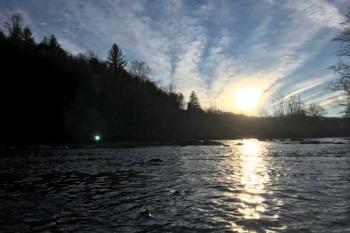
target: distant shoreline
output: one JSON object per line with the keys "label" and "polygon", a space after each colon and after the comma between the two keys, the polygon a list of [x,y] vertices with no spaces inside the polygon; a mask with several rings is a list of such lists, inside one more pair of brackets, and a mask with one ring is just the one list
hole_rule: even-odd
{"label": "distant shoreline", "polygon": [[194,139],[173,141],[164,142],[154,141],[125,142],[105,143],[93,143],[71,144],[49,144],[15,145],[17,144],[9,145],[1,145],[0,150],[15,150],[19,149],[32,150],[48,149],[46,150],[75,149],[87,149],[110,148],[114,148],[118,149],[127,148],[137,148],[152,147],[175,146],[183,147],[190,146],[222,146],[227,147],[228,145],[219,141],[228,140],[236,140],[255,139],[261,141],[280,141],[284,142],[288,144],[292,143],[303,144],[344,144],[342,143],[326,141],[320,141],[317,139],[334,138],[342,139],[346,140],[350,140],[350,137],[327,137],[305,138],[260,138],[248,137],[246,138],[233,138],[229,139],[207,140],[198,140]]}

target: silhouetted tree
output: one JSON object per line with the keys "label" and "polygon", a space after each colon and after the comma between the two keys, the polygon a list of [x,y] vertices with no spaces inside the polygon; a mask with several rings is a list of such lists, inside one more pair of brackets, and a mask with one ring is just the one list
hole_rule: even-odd
{"label": "silhouetted tree", "polygon": [[49,44],[49,40],[47,36],[44,36],[40,43],[42,45],[48,46]]}
{"label": "silhouetted tree", "polygon": [[[332,69],[340,76],[338,80],[334,82],[332,87],[335,91],[339,91],[343,93],[344,98],[339,104],[344,107],[344,116],[350,118],[350,63],[340,62],[339,63],[330,67]],[[341,46],[338,52],[338,56],[350,59],[350,6],[349,11],[346,16],[346,20],[342,24],[342,32],[333,40],[340,42]]]}
{"label": "silhouetted tree", "polygon": [[4,41],[6,38],[5,33],[4,35],[3,31],[0,30],[0,41]]}
{"label": "silhouetted tree", "polygon": [[326,115],[326,111],[323,107],[318,104],[314,103],[315,104],[309,104],[307,109],[306,111],[307,115],[311,117],[318,118],[324,115],[325,113]]}
{"label": "silhouetted tree", "polygon": [[47,44],[49,48],[54,50],[55,49],[59,49],[61,48],[58,42],[56,37],[54,37],[56,36],[52,34],[49,39],[48,38]]}
{"label": "silhouetted tree", "polygon": [[178,108],[178,109],[182,110],[185,109],[185,104],[184,97],[182,93],[178,93],[176,99],[177,104]]}
{"label": "silhouetted tree", "polygon": [[132,61],[130,65],[129,72],[131,75],[132,76],[138,78],[142,80],[144,80],[148,79],[149,75],[151,74],[151,70],[149,66],[144,62],[136,61]]}
{"label": "silhouetted tree", "polygon": [[35,44],[35,42],[31,31],[29,27],[25,27],[23,30],[23,39],[26,44],[31,46]]}
{"label": "silhouetted tree", "polygon": [[301,116],[305,115],[305,111],[303,107],[303,104],[300,98],[301,97],[297,95],[293,95],[288,98],[287,107],[287,114],[290,116]]}
{"label": "silhouetted tree", "polygon": [[199,100],[195,92],[193,91],[192,90],[190,97],[189,96],[189,101],[187,105],[187,110],[191,112],[196,112],[201,111],[201,107],[199,101]]}
{"label": "silhouetted tree", "polygon": [[283,96],[280,97],[274,100],[272,104],[273,109],[273,113],[274,117],[281,117],[285,116],[285,97]]}
{"label": "silhouetted tree", "polygon": [[108,55],[108,59],[107,61],[111,68],[115,71],[117,71],[123,69],[127,64],[127,63],[121,49],[120,49],[116,43],[114,43],[109,51]]}
{"label": "silhouetted tree", "polygon": [[10,40],[18,41],[23,39],[23,19],[21,15],[19,14],[15,14],[11,16],[11,18],[10,22],[5,22],[5,28],[6,28],[8,32],[8,36]]}

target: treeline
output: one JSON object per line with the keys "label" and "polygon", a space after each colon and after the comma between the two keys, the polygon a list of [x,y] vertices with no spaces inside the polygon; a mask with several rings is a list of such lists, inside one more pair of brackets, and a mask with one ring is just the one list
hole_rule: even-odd
{"label": "treeline", "polygon": [[273,115],[274,117],[283,118],[293,119],[298,118],[303,118],[308,117],[314,119],[320,118],[324,116],[326,114],[326,110],[320,105],[316,103],[313,103],[306,106],[302,101],[300,96],[298,95],[292,95],[287,97],[283,96],[280,97],[273,101],[272,109],[273,111]]}
{"label": "treeline", "polygon": [[0,92],[1,114],[1,144],[60,143],[89,142],[96,135],[100,135],[103,142],[130,141],[144,141],[155,140],[162,141],[179,140],[187,138],[217,138],[258,137],[347,136],[350,131],[345,120],[340,119],[316,118],[309,117],[290,119],[249,117],[213,110],[202,110],[198,98],[193,91],[187,104],[182,94],[173,92],[170,88],[162,88],[149,78],[150,70],[145,63],[137,61],[128,63],[117,44],[113,44],[105,61],[93,54],[76,56],[69,53],[62,48],[54,35],[43,38],[41,42],[35,42],[30,28],[24,26],[20,16],[15,14],[5,26],[4,32],[0,31],[0,47],[1,81]]}

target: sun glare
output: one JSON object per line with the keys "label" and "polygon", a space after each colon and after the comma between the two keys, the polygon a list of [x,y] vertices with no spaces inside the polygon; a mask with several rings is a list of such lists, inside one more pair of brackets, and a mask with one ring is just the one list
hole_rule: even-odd
{"label": "sun glare", "polygon": [[257,88],[253,87],[246,87],[248,88],[243,88],[237,91],[235,95],[235,102],[237,109],[245,113],[249,113],[253,112],[256,108],[258,104],[261,93]]}

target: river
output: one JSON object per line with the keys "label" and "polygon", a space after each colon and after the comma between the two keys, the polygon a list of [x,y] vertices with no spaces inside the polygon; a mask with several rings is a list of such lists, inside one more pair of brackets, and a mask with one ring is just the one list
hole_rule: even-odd
{"label": "river", "polygon": [[224,141],[229,146],[172,146],[118,149],[113,148],[56,150],[47,149],[8,151],[0,157],[0,232],[270,232],[350,232],[350,140],[341,138],[316,139],[318,144],[301,144],[297,141],[261,141],[253,139]]}

